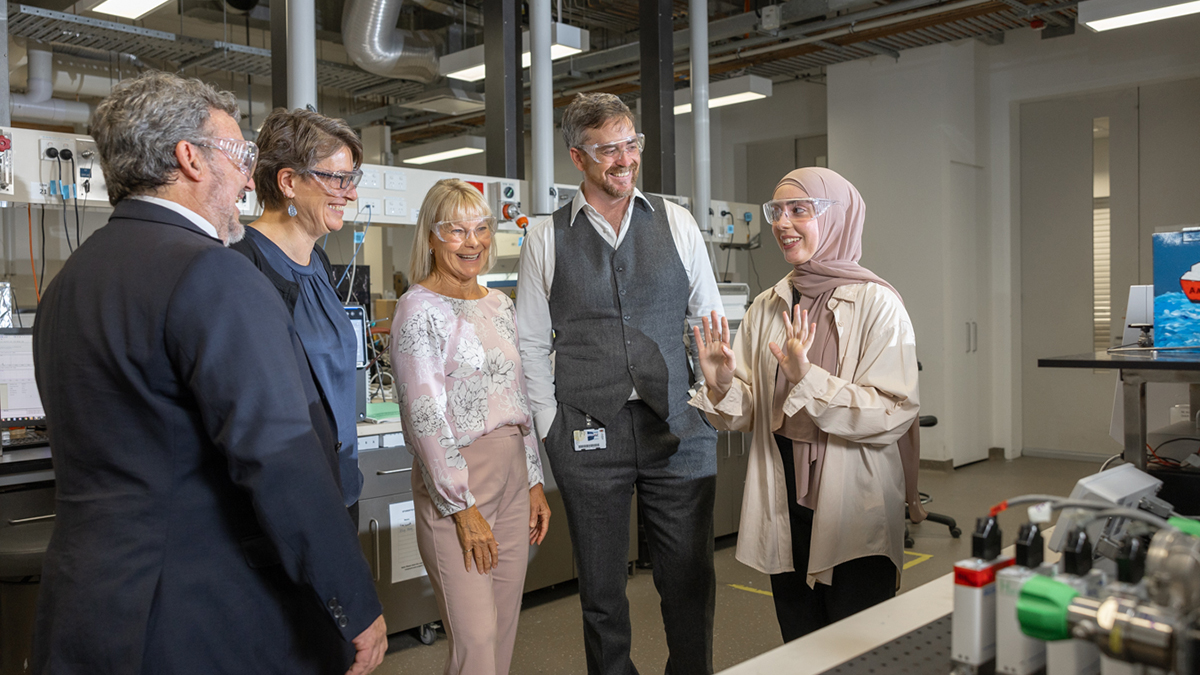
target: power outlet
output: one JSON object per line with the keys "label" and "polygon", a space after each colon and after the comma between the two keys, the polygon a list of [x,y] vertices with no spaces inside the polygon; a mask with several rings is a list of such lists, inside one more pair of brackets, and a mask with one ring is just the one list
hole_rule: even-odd
{"label": "power outlet", "polygon": [[397,191],[406,191],[406,174],[402,171],[384,171],[385,183],[386,190]]}
{"label": "power outlet", "polygon": [[381,215],[383,206],[382,201],[378,198],[360,198],[358,201],[359,217],[365,217],[369,216],[373,217]]}
{"label": "power outlet", "polygon": [[408,212],[405,198],[387,198],[384,200],[385,206],[385,215],[399,217],[403,218]]}
{"label": "power outlet", "polygon": [[[75,151],[74,144],[68,140],[43,137],[39,141],[39,157],[44,161],[57,161],[56,159],[47,156],[47,151],[52,148],[59,152],[65,149],[70,149],[74,155]],[[77,164],[80,159],[76,158]]]}
{"label": "power outlet", "polygon": [[363,176],[359,184],[358,188],[376,189],[380,189],[380,172],[375,169],[363,169]]}

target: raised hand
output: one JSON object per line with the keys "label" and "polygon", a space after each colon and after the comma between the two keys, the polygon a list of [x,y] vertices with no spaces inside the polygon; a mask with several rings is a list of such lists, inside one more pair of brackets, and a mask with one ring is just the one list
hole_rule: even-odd
{"label": "raised hand", "polygon": [[808,353],[815,339],[816,323],[809,324],[807,310],[801,310],[798,305],[794,310],[794,317],[790,317],[788,312],[783,312],[785,327],[785,340],[782,348],[774,342],[769,343],[769,347],[779,363],[780,368],[791,385],[798,383],[809,371],[811,364],[808,358]]}
{"label": "raised hand", "polygon": [[[700,326],[694,326],[693,330],[700,365],[707,387],[709,400],[715,404],[724,398],[732,383],[736,362],[731,346],[727,319],[713,311],[711,315],[711,323],[708,317],[702,317],[703,331]],[[721,325],[718,330],[718,319]]]}

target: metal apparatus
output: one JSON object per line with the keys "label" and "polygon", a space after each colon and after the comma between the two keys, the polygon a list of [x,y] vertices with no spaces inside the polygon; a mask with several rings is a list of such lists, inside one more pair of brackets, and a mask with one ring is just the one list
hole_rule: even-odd
{"label": "metal apparatus", "polygon": [[[1197,636],[1200,632],[1200,522],[1175,516],[1164,522],[1149,514],[1138,519],[1152,523],[1157,519],[1160,525],[1144,552],[1144,575],[1138,580],[1141,537],[1135,532],[1130,532],[1118,566],[1122,579],[1105,587],[1095,596],[1080,594],[1078,587],[1047,577],[1033,579],[1023,587],[1017,611],[1022,630],[1031,637],[1049,641],[1079,639],[1094,643],[1106,657],[1127,663],[1143,665],[1179,675],[1195,673],[1200,666],[1197,656]],[[1117,516],[1118,509],[1106,509],[1097,514]],[[1130,516],[1146,512],[1129,510]]]}

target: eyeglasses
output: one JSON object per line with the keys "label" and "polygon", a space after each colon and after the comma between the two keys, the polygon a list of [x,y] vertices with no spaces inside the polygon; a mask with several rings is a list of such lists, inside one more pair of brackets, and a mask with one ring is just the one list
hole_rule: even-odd
{"label": "eyeglasses", "polygon": [[483,217],[442,221],[434,222],[432,228],[435,234],[440,240],[446,243],[462,244],[473,234],[479,242],[490,241],[495,229],[496,219],[492,216],[483,216]]}
{"label": "eyeglasses", "polygon": [[357,187],[363,176],[363,171],[358,169],[348,172],[327,172],[308,168],[305,172],[318,178],[322,184],[326,185],[329,189],[339,191],[345,191],[352,187]]}
{"label": "eyeglasses", "polygon": [[576,147],[586,153],[597,163],[604,163],[616,160],[622,155],[627,153],[638,157],[645,146],[645,135],[641,132],[633,136],[613,142],[578,146]]}
{"label": "eyeglasses", "polygon": [[201,142],[193,142],[198,146],[218,150],[224,154],[245,177],[250,178],[257,162],[258,148],[253,142],[241,139],[221,138],[206,138]]}
{"label": "eyeglasses", "polygon": [[763,204],[763,212],[768,222],[774,225],[785,217],[792,223],[808,221],[824,214],[830,206],[840,203],[834,200],[822,198],[799,198],[797,199],[789,199],[773,200]]}

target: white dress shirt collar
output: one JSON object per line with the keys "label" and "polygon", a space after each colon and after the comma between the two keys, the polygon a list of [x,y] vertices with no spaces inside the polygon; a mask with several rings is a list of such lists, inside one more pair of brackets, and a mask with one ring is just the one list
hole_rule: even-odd
{"label": "white dress shirt collar", "polygon": [[[584,194],[583,183],[581,183],[572,201],[569,224],[573,225],[580,210],[586,207],[592,212],[599,216],[600,212],[587,201]],[[635,201],[639,200],[645,203],[650,210],[655,211],[651,203],[639,189],[635,188],[633,196],[622,222],[628,222],[630,216],[630,212]]]}
{"label": "white dress shirt collar", "polygon": [[171,210],[182,215],[198,227],[205,233],[214,238],[220,240],[220,238],[215,227],[207,220],[198,214],[184,206],[176,202],[156,197],[145,195],[136,195],[128,198],[147,202],[158,205]]}

